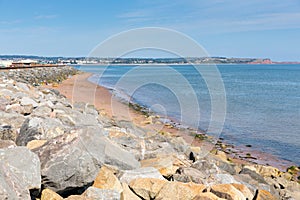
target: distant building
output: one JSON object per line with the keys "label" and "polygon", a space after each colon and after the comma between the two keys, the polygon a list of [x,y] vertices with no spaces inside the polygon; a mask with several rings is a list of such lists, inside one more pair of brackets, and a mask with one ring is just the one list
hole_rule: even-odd
{"label": "distant building", "polygon": [[11,64],[14,62],[11,60],[0,60],[0,68],[5,68],[11,66]]}
{"label": "distant building", "polygon": [[20,67],[33,66],[38,64],[38,61],[29,59],[24,59],[26,60],[22,60],[15,62],[14,61],[11,65],[11,67]]}

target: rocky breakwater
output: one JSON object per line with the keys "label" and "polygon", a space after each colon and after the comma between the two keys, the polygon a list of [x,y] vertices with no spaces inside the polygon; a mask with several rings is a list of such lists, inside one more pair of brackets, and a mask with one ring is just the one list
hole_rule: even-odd
{"label": "rocky breakwater", "polygon": [[0,80],[0,199],[76,199],[90,200],[95,199],[137,200],[142,199],[180,199],[184,200],[209,199],[300,199],[300,188],[290,172],[281,172],[277,169],[269,166],[233,163],[228,160],[225,153],[219,151],[204,156],[204,151],[199,147],[191,147],[181,138],[168,133],[162,134],[156,131],[139,127],[128,121],[115,121],[99,114],[93,106],[85,103],[76,103],[72,104],[55,90],[35,87],[28,83],[16,81],[4,75]]}

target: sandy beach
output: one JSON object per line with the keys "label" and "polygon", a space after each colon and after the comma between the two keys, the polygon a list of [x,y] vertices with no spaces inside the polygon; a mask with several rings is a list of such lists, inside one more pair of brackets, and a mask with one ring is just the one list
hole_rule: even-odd
{"label": "sandy beach", "polygon": [[240,163],[245,163],[249,162],[254,163],[275,166],[281,170],[285,170],[288,167],[294,164],[294,163],[282,160],[272,155],[264,153],[258,150],[247,147],[235,147],[225,144],[220,140],[215,146],[215,142],[211,143],[204,140],[195,139],[194,135],[197,131],[190,129],[181,129],[169,123],[162,123],[160,120],[161,117],[156,115],[151,116],[147,116],[143,113],[134,109],[127,104],[116,97],[106,88],[99,86],[87,80],[93,74],[82,72],[72,77],[57,85],[49,85],[44,87],[56,89],[62,94],[66,96],[72,103],[77,102],[85,102],[94,105],[101,115],[118,121],[123,120],[132,122],[137,126],[144,128],[150,131],[159,132],[163,134],[170,134],[175,137],[179,136],[183,138],[192,146],[199,146],[203,149],[210,151],[216,148],[227,153],[230,158],[235,162]]}

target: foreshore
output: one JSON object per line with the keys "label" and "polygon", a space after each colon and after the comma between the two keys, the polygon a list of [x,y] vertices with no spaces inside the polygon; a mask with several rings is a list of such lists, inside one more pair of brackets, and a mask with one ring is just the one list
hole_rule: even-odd
{"label": "foreshore", "polygon": [[[144,112],[142,107],[138,105],[134,106],[128,102],[121,101],[118,97],[113,96],[110,90],[106,88],[93,83],[87,79],[94,74],[83,72],[74,76],[53,87],[50,85],[46,87],[56,89],[61,92],[60,93],[64,95],[73,102],[84,102],[93,104],[99,110],[101,114],[118,121],[123,120],[132,122],[136,125],[154,131],[169,133],[175,136],[179,136],[184,138],[188,144],[201,147],[210,150],[217,149],[226,152],[228,157],[240,163],[250,163],[274,166],[275,167],[283,171],[289,167],[295,165],[295,163],[281,159],[273,155],[251,148],[251,146],[234,146],[212,137],[213,143],[205,141],[206,136],[205,132],[193,129],[183,125],[179,124],[176,120],[160,116],[154,113],[149,114]],[[168,122],[163,123],[164,119]],[[199,137],[195,136],[200,133]]]}
{"label": "foreshore", "polygon": [[[38,71],[11,71],[7,74],[3,73],[0,82],[1,105],[0,110],[0,173],[8,176],[0,176],[0,199],[7,199],[82,199],[120,199],[124,200],[153,199],[180,199],[184,200],[209,199],[300,199],[300,188],[297,178],[299,171],[296,165],[286,170],[280,170],[276,167],[250,163],[252,154],[244,159],[234,159],[234,153],[228,150],[232,147],[218,140],[216,147],[209,141],[215,139],[201,133],[195,137],[196,131],[187,127],[183,128],[172,121],[163,122],[162,117],[151,113],[146,113],[137,105],[125,104],[111,94],[109,90],[88,81],[90,74],[81,72],[71,77],[74,73],[73,69],[65,67],[58,74],[64,73],[64,77],[56,75],[59,69],[35,69]],[[45,82],[44,77],[34,76],[35,73],[45,74],[54,78]],[[32,86],[47,82],[42,86]]]}

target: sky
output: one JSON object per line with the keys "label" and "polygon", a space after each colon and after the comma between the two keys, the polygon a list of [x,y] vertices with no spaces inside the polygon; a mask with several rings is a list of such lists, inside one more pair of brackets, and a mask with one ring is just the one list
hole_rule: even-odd
{"label": "sky", "polygon": [[[25,55],[54,56],[85,56],[100,43],[110,37],[123,31],[146,27],[157,27],[171,29],[182,33],[190,37],[205,48],[210,56],[243,57],[270,58],[276,61],[300,61],[300,0],[216,0],[143,0],[114,0],[110,1],[98,0],[53,0],[49,1],[29,0],[0,0],[0,55],[14,55],[18,54]],[[138,56],[145,57],[160,56],[145,52]]]}

